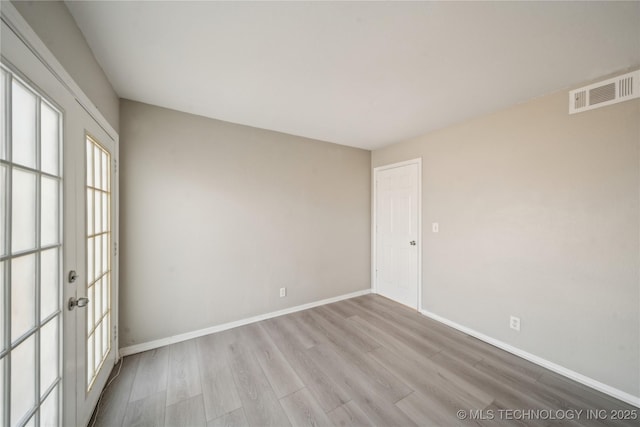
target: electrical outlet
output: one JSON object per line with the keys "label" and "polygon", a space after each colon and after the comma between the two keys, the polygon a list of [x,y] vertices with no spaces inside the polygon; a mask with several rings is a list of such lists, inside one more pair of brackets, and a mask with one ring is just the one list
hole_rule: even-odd
{"label": "electrical outlet", "polygon": [[439,223],[435,222],[433,223],[432,224],[432,232],[434,233],[438,233],[439,231]]}
{"label": "electrical outlet", "polygon": [[520,317],[510,316],[510,322],[509,324],[511,329],[515,330],[519,332],[520,330]]}
{"label": "electrical outlet", "polygon": [[280,295],[281,299],[282,297],[286,297],[286,288],[280,288]]}

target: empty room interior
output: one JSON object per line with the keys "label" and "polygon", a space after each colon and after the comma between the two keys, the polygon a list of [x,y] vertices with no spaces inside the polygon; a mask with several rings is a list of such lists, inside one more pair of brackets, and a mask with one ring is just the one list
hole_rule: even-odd
{"label": "empty room interior", "polygon": [[640,426],[640,1],[505,2],[473,1],[1,1],[0,168],[0,426],[103,426]]}

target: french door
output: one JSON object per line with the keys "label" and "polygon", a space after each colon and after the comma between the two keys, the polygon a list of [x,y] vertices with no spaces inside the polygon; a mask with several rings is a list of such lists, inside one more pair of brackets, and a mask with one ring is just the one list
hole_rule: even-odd
{"label": "french door", "polygon": [[116,359],[114,299],[117,261],[113,253],[116,225],[114,200],[118,190],[113,167],[117,158],[117,145],[111,137],[81,106],[68,88],[32,50],[3,14],[1,40],[2,61],[0,83],[0,280],[2,284],[0,305],[0,426],[85,426]]}
{"label": "french door", "polygon": [[78,235],[83,241],[77,243],[84,254],[84,274],[80,274],[82,291],[78,293],[77,305],[79,301],[86,305],[86,312],[78,313],[79,318],[76,325],[77,349],[76,362],[80,368],[84,361],[84,369],[76,375],[78,398],[78,419],[88,421],[117,357],[117,348],[114,342],[115,334],[115,325],[113,313],[113,303],[114,261],[113,238],[114,234],[113,195],[115,188],[113,177],[114,156],[116,152],[114,143],[101,129],[94,127],[83,135],[85,148],[83,185],[81,198],[84,202],[84,208],[79,212],[85,219],[85,228]]}

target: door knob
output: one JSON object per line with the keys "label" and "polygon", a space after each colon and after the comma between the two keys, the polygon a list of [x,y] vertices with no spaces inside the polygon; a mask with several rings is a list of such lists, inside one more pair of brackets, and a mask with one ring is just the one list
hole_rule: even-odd
{"label": "door knob", "polygon": [[411,244],[409,245],[416,246],[416,241],[414,240],[409,242]]}
{"label": "door knob", "polygon": [[76,307],[84,307],[89,303],[89,299],[85,297],[82,297],[77,299],[73,297],[71,297],[68,302],[68,310],[72,310]]}

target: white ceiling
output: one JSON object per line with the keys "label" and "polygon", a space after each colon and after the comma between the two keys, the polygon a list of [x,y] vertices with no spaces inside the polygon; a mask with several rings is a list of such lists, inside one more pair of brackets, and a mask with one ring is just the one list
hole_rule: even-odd
{"label": "white ceiling", "polygon": [[232,122],[371,150],[589,80],[640,63],[640,2],[292,2],[111,2],[67,1],[67,5],[115,89],[121,97]]}

